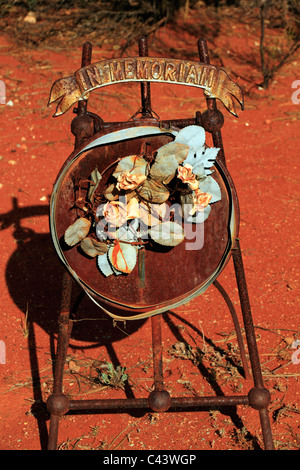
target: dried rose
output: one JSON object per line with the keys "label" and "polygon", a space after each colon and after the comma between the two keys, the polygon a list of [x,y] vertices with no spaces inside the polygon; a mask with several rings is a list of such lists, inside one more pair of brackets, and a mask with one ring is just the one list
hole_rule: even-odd
{"label": "dried rose", "polygon": [[209,194],[201,191],[200,189],[196,189],[193,198],[193,207],[190,212],[190,215],[194,215],[197,212],[201,211],[206,207],[207,207],[211,200],[213,196]]}
{"label": "dried rose", "polygon": [[127,206],[127,220],[138,218],[140,217],[140,205],[138,199],[134,197],[132,197],[128,203]]}
{"label": "dried rose", "polygon": [[139,186],[142,182],[146,180],[146,175],[140,174],[133,174],[127,171],[123,171],[118,177],[116,186],[118,190],[132,190]]}
{"label": "dried rose", "polygon": [[[116,201],[112,201],[105,204],[101,207],[101,212],[102,214],[105,218],[108,223],[113,226],[119,226],[125,223],[127,219],[127,212],[126,207],[123,203]],[[98,216],[100,211],[97,210]]]}
{"label": "dried rose", "polygon": [[179,166],[178,169],[178,178],[182,180],[184,184],[185,183],[188,184],[190,188],[194,191],[198,189],[199,184],[196,178],[195,174],[193,174],[193,169],[192,165],[188,164],[183,165],[185,166]]}

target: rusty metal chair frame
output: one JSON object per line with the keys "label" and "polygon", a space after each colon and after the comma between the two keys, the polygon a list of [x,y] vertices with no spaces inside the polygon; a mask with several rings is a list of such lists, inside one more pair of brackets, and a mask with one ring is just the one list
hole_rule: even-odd
{"label": "rusty metal chair frame", "polygon": [[[102,399],[86,400],[70,400],[63,392],[63,379],[64,367],[71,334],[73,321],[70,314],[71,307],[72,281],[69,273],[65,272],[63,280],[61,308],[58,321],[58,339],[55,363],[53,392],[47,401],[47,408],[50,415],[50,422],[48,444],[48,450],[55,450],[57,446],[59,423],[61,417],[69,412],[81,412],[101,410],[113,410],[146,409],[158,412],[163,412],[167,410],[190,410],[198,407],[224,407],[242,405],[248,405],[258,411],[260,419],[265,449],[270,451],[274,448],[269,417],[268,408],[270,401],[270,393],[264,386],[252,317],[239,239],[236,239],[231,253],[233,261],[249,355],[254,385],[246,395],[232,396],[184,397],[171,397],[168,392],[164,389],[162,359],[162,341],[161,322],[162,314],[151,316],[152,330],[154,388],[147,398]],[[206,98],[207,104],[207,109],[203,114],[196,112],[195,118],[176,120],[176,126],[183,127],[193,124],[201,125],[208,132],[212,135],[214,146],[220,148],[218,159],[226,166],[221,130],[223,123],[223,114],[217,109],[216,98]],[[73,120],[71,129],[75,139],[75,150],[88,137],[104,126],[109,127],[111,123],[103,123],[101,118],[87,110],[87,101],[81,100],[74,111],[77,115]],[[228,295],[216,279],[214,284],[224,298],[232,317],[238,340],[245,376],[249,376],[249,372],[240,328],[236,313]],[[140,111],[143,119],[152,118],[150,82],[141,82],[141,101],[142,105]],[[205,39],[199,39],[198,48],[200,62],[210,64],[207,45]],[[83,45],[82,60],[82,67],[91,64],[92,45],[88,42]],[[142,37],[139,41],[139,56],[144,57],[148,56],[147,38]]]}

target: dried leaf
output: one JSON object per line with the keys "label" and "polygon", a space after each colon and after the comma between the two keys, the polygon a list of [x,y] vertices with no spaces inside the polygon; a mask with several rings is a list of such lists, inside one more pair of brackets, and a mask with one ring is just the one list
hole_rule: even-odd
{"label": "dried leaf", "polygon": [[175,138],[175,142],[187,145],[195,154],[199,148],[204,147],[205,141],[205,131],[203,127],[195,125],[191,125],[184,128],[180,130]]}
{"label": "dried leaf", "polygon": [[80,366],[77,365],[75,361],[71,360],[68,363],[69,370],[71,370],[73,372],[78,373],[80,370]]}
{"label": "dried leaf", "polygon": [[199,212],[197,212],[193,215],[189,215],[194,206],[193,198],[193,194],[191,191],[191,193],[184,195],[183,194],[180,198],[183,215],[184,220],[185,220],[190,223],[201,223],[205,221],[208,217],[210,213],[211,209],[211,206],[209,205]]}
{"label": "dried leaf", "polygon": [[136,264],[137,258],[137,251],[138,251],[137,247],[126,243],[117,242],[112,249],[109,250],[108,255],[109,260],[113,267],[119,271],[126,273],[130,273],[134,268]]}
{"label": "dried leaf", "polygon": [[163,203],[164,204],[152,204],[146,205],[144,202],[140,203],[140,219],[145,225],[149,226],[153,226],[159,223],[166,215],[168,208],[167,204]]}
{"label": "dried leaf", "polygon": [[221,200],[221,192],[220,188],[218,184],[214,179],[213,177],[209,176],[203,180],[199,182],[199,188],[201,191],[209,194],[212,195],[212,200],[211,198],[210,204],[218,201]]}
{"label": "dried leaf", "polygon": [[144,175],[146,174],[147,162],[142,156],[132,155],[122,158],[118,164],[114,173],[113,174],[114,177],[118,178],[119,175],[124,172],[129,172],[132,174],[140,175]]}
{"label": "dried leaf", "polygon": [[174,222],[163,222],[157,225],[156,225],[150,229],[150,235],[153,240],[157,243],[166,246],[175,246],[179,244],[184,240],[185,236],[182,226]]}
{"label": "dried leaf", "polygon": [[91,226],[91,222],[85,218],[80,218],[75,221],[75,223],[70,226],[69,226],[64,235],[64,239],[67,245],[72,246],[76,245],[79,242],[85,238],[88,234]]}
{"label": "dried leaf", "polygon": [[209,205],[202,210],[204,211],[197,212],[193,215],[191,215],[187,216],[186,221],[189,223],[195,223],[199,224],[204,222],[208,217],[211,211],[211,206]]}
{"label": "dried leaf", "polygon": [[81,248],[88,256],[92,257],[96,257],[96,256],[105,254],[108,250],[108,247],[106,243],[99,241],[96,240],[90,237],[87,237],[81,241]]}
{"label": "dried leaf", "polygon": [[91,174],[90,178],[92,183],[93,184],[90,184],[88,191],[88,197],[90,201],[93,201],[94,195],[95,192],[102,178],[102,177],[99,171],[98,172],[98,168],[96,168]]}
{"label": "dried leaf", "polygon": [[143,184],[136,189],[136,191],[141,198],[151,203],[160,204],[164,203],[169,197],[169,192],[166,187],[162,184],[153,180],[148,178]]}
{"label": "dried leaf", "polygon": [[168,184],[175,176],[176,171],[178,167],[178,163],[175,156],[173,155],[168,155],[155,161],[151,168],[150,173],[150,177],[154,180],[166,184]]}
{"label": "dried leaf", "polygon": [[97,257],[97,263],[98,267],[103,274],[107,277],[113,274],[114,274],[114,272],[108,258],[108,254],[100,256]]}
{"label": "dried leaf", "polygon": [[103,193],[103,194],[107,200],[111,201],[116,200],[119,198],[119,192],[117,188],[115,182],[107,187]]}
{"label": "dried leaf", "polygon": [[171,155],[175,157],[178,164],[182,163],[186,158],[188,154],[189,150],[189,147],[183,143],[176,142],[174,141],[167,144],[161,147],[160,148],[157,153],[156,158],[156,162],[160,162],[163,159]]}

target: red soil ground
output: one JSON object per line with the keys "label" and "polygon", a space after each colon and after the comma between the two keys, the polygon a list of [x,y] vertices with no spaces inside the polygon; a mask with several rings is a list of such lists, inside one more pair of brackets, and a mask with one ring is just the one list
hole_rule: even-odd
{"label": "red soil ground", "polygon": [[[59,307],[62,269],[50,241],[48,219],[48,203],[54,181],[61,166],[73,149],[74,139],[70,131],[72,111],[58,118],[52,118],[55,109],[46,107],[51,86],[57,78],[70,75],[81,66],[81,48],[77,45],[70,50],[57,51],[52,48],[27,48],[2,35],[0,39],[0,78],[6,83],[6,105],[0,105],[1,127],[0,169],[1,233],[1,303],[0,338],[6,345],[6,363],[0,365],[0,449],[37,450],[45,448],[49,418],[42,405],[52,391],[52,355],[56,342],[56,323]],[[295,57],[276,75],[267,91],[251,86],[261,81],[259,68],[243,59],[258,51],[257,25],[242,25],[227,19],[209,47],[222,58],[224,68],[245,90],[245,110],[236,118],[218,104],[226,119],[222,131],[228,167],[237,188],[241,211],[240,238],[264,380],[271,393],[270,420],[276,449],[297,450],[300,444],[299,417],[299,364],[292,360],[292,345],[299,333],[299,220],[298,216],[299,164],[299,104],[292,102],[293,82],[299,78],[299,58]],[[240,405],[236,410],[167,413],[71,415],[62,417],[58,441],[60,449],[176,450],[258,449],[263,447],[258,412]],[[212,285],[205,294],[173,312],[163,323],[164,369],[167,389],[174,395],[203,395],[247,393],[253,384],[242,377],[237,366],[240,360],[231,317],[223,300]],[[76,323],[66,364],[65,393],[77,398],[124,397],[124,391],[93,382],[100,364],[120,362],[126,369],[132,391],[136,397],[147,397],[152,386],[151,337],[151,321],[112,325],[112,321],[99,312],[100,322],[90,320]],[[149,54],[196,59],[197,43],[197,19],[191,14],[185,21],[181,16],[174,25],[163,27],[150,37]],[[152,85],[153,108],[162,119],[193,117],[196,110],[205,111],[205,103],[201,91],[192,88]],[[88,109],[100,114],[104,120],[128,120],[139,107],[139,87],[133,84],[128,86],[116,85],[93,92]],[[230,295],[241,319],[233,268],[231,261],[218,279]],[[118,55],[117,48],[110,44],[93,51],[93,62]],[[94,308],[85,298],[80,308],[84,317],[92,317]],[[132,47],[126,54],[137,55],[137,47]],[[182,341],[190,346],[180,350]],[[211,62],[218,64],[213,55]]]}

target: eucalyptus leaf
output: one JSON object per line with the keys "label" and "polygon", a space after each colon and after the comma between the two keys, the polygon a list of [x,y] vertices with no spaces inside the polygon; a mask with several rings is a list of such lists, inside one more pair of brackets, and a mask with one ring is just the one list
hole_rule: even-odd
{"label": "eucalyptus leaf", "polygon": [[138,248],[130,244],[118,242],[108,251],[108,258],[113,268],[114,268],[123,273],[130,273],[134,268],[136,264],[137,260],[137,256]]}
{"label": "eucalyptus leaf", "polygon": [[115,183],[113,183],[107,187],[103,193],[107,200],[108,199],[109,201],[113,201],[118,199],[119,197],[119,192],[117,188]]}
{"label": "eucalyptus leaf", "polygon": [[98,172],[98,168],[96,168],[91,174],[91,176],[90,176],[92,184],[90,184],[88,191],[88,197],[91,202],[93,201],[95,191],[96,191],[99,184],[102,178],[102,177],[99,171]]}
{"label": "eucalyptus leaf", "polygon": [[149,232],[152,239],[157,243],[166,246],[175,246],[179,244],[184,240],[185,236],[184,230],[183,230],[182,226],[174,222],[168,221],[170,222],[163,222],[152,227]]}
{"label": "eucalyptus leaf", "polygon": [[208,147],[210,148],[206,148],[203,155],[202,156],[202,162],[205,168],[210,168],[214,163],[216,159],[218,153],[220,149],[215,147]]}
{"label": "eucalyptus leaf", "polygon": [[195,125],[191,125],[184,128],[180,130],[175,138],[175,142],[187,145],[195,154],[199,148],[204,147],[205,141],[205,131],[203,127]]}
{"label": "eucalyptus leaf", "polygon": [[209,205],[203,209],[203,211],[196,212],[193,216],[189,215],[186,219],[187,222],[192,223],[198,223],[196,224],[202,223],[207,219],[211,211],[211,206]]}
{"label": "eucalyptus leaf", "polygon": [[191,210],[194,204],[193,201],[193,192],[190,192],[190,193],[183,195],[180,196],[180,201],[182,209],[183,214],[183,218],[186,219],[189,217],[190,213]]}
{"label": "eucalyptus leaf", "polygon": [[175,176],[176,171],[178,167],[178,163],[175,156],[173,154],[167,155],[155,161],[151,168],[150,173],[150,177],[154,180],[163,183],[168,184]]}
{"label": "eucalyptus leaf", "polygon": [[85,238],[88,234],[91,226],[91,222],[88,219],[84,218],[79,218],[70,226],[69,226],[64,235],[64,239],[67,245],[72,246],[76,245],[78,243]]}
{"label": "eucalyptus leaf", "polygon": [[87,237],[81,241],[81,248],[88,256],[93,257],[107,253],[108,249],[108,245],[104,242],[98,241],[90,237]]}
{"label": "eucalyptus leaf", "polygon": [[143,182],[136,190],[136,191],[141,198],[151,203],[157,204],[161,204],[166,201],[169,197],[169,192],[164,185],[149,178]]}
{"label": "eucalyptus leaf", "polygon": [[182,163],[186,158],[188,154],[189,150],[189,147],[183,143],[179,143],[174,141],[167,144],[159,148],[159,149],[156,156],[156,161],[159,162],[163,159],[171,155],[175,157],[178,164]]}
{"label": "eucalyptus leaf", "polygon": [[114,272],[108,258],[108,256],[106,253],[105,255],[101,256],[103,255],[97,257],[97,263],[98,267],[103,274],[107,277],[113,274],[114,274]]}
{"label": "eucalyptus leaf", "polygon": [[142,156],[132,155],[122,158],[118,164],[114,173],[113,174],[114,177],[118,178],[119,175],[124,172],[129,172],[133,175],[137,174],[138,175],[144,175],[146,174],[147,162]]}
{"label": "eucalyptus leaf", "polygon": [[206,178],[199,182],[199,189],[203,192],[205,192],[211,195],[212,195],[212,200],[211,198],[210,204],[218,201],[221,200],[221,192],[220,188],[218,184],[214,179],[213,177],[209,176],[206,177]]}

